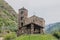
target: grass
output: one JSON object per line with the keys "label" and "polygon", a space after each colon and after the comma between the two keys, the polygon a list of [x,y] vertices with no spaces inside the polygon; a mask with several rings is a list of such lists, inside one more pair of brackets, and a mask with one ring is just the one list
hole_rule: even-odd
{"label": "grass", "polygon": [[42,34],[44,35],[40,34],[34,34],[30,35],[23,35],[14,39],[15,40],[57,40],[54,36],[50,35]]}

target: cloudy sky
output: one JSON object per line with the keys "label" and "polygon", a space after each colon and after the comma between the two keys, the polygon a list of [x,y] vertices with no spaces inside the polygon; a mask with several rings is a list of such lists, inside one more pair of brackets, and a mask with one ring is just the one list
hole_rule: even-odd
{"label": "cloudy sky", "polygon": [[41,17],[45,19],[47,25],[48,24],[58,22],[60,22],[60,0],[4,0],[6,1],[14,8],[17,13],[18,13],[18,9],[22,8],[24,6],[27,10],[28,8],[29,14],[28,12],[29,16],[28,14],[29,17],[33,15],[35,15],[39,17]]}

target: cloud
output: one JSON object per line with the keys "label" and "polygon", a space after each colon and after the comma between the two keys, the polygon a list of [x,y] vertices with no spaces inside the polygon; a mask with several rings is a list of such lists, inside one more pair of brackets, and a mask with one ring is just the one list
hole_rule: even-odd
{"label": "cloud", "polygon": [[24,6],[24,7],[28,9],[29,13],[29,16],[36,15],[40,17],[42,17],[46,20],[46,24],[48,24],[60,21],[60,17],[59,19],[60,15],[60,0],[4,0],[6,1],[14,8],[17,13],[18,11],[18,9]]}

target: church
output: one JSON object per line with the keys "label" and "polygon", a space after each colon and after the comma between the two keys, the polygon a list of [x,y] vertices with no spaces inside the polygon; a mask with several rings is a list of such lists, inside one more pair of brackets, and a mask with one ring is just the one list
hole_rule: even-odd
{"label": "church", "polygon": [[28,10],[27,9],[23,7],[24,8],[19,9],[18,20],[18,29],[17,34],[18,36],[24,34],[39,34],[44,33],[45,20],[43,18],[39,17],[38,17],[34,15],[32,17],[28,17]]}

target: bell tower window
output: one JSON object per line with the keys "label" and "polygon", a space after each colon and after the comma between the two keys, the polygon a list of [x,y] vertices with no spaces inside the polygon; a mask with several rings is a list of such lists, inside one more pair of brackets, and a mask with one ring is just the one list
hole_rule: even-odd
{"label": "bell tower window", "polygon": [[23,14],[23,11],[21,11],[21,14]]}
{"label": "bell tower window", "polygon": [[21,23],[21,26],[23,26],[23,23]]}
{"label": "bell tower window", "polygon": [[24,17],[21,17],[21,19],[22,21]]}

